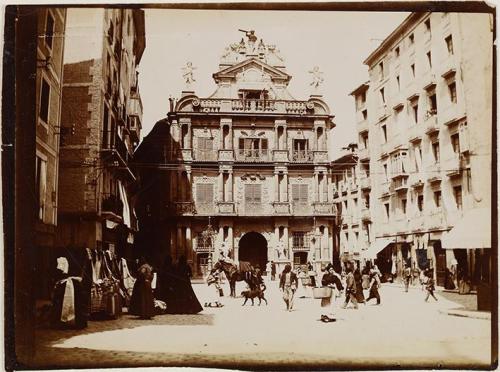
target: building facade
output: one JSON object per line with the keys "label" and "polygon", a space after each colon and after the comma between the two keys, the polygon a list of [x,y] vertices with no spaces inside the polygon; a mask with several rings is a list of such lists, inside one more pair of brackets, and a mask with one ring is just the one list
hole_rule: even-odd
{"label": "building facade", "polygon": [[48,270],[55,245],[57,222],[58,196],[59,152],[63,72],[64,38],[66,19],[66,9],[60,8],[40,8],[34,11],[37,12],[37,31],[38,35],[36,49],[36,106],[37,120],[35,124],[36,128],[35,187],[36,220],[35,224],[36,254],[36,265],[37,277],[41,279],[36,284],[36,291],[37,297],[48,297],[48,278],[45,274]]}
{"label": "building facade", "polygon": [[124,9],[68,9],[65,55],[61,132],[61,162],[59,182],[60,193],[58,214],[59,218],[58,243],[61,247],[78,248],[97,248],[117,250],[121,256],[126,256],[132,246],[137,228],[137,223],[132,205],[135,177],[130,165],[134,150],[139,143],[142,117],[142,104],[139,92],[137,67],[140,62],[145,46],[144,14],[142,10]]}
{"label": "building facade", "polygon": [[400,274],[404,263],[433,268],[439,285],[443,285],[446,269],[458,269],[462,276],[478,281],[489,276],[488,249],[443,249],[442,241],[455,224],[467,216],[471,210],[482,210],[486,221],[490,219],[491,203],[492,66],[492,17],[484,14],[446,13],[413,13],[392,33],[381,44],[364,62],[369,68],[369,82],[362,84],[351,93],[355,99],[360,164],[371,169],[372,202],[370,208],[372,219],[372,253],[376,253],[381,271]]}
{"label": "building facade", "polygon": [[[148,241],[145,245],[157,247],[156,251],[171,255],[174,260],[184,255],[192,265],[196,275],[203,275],[211,264],[223,254],[237,261],[249,261],[263,269],[268,261],[276,262],[279,270],[285,263],[304,264],[311,262],[318,266],[332,260],[333,242],[333,216],[330,169],[327,146],[327,137],[334,124],[328,107],[319,93],[312,94],[307,101],[295,100],[286,89],[292,76],[287,74],[283,60],[275,46],[266,44],[249,31],[246,38],[226,48],[220,62],[219,69],[213,76],[218,88],[210,97],[200,98],[188,86],[176,102],[171,101],[171,109],[167,119],[160,121],[137,150],[141,162],[163,159],[164,167],[157,165],[154,171],[141,171],[143,189],[162,177],[162,206],[148,191],[141,202],[141,215],[151,218],[155,213],[164,214],[164,221],[148,236],[158,236],[155,242]],[[184,76],[188,85],[192,82],[192,66],[188,63]],[[209,223],[213,230],[209,240],[204,233]],[[153,146],[157,146],[155,156],[151,156]]]}
{"label": "building facade", "polygon": [[333,196],[333,201],[337,217],[337,244],[339,248],[340,257],[342,261],[353,260],[361,262],[367,258],[366,253],[371,243],[371,225],[370,200],[371,186],[369,170],[369,165],[361,163],[357,150],[357,144],[351,144],[347,152],[331,163]]}

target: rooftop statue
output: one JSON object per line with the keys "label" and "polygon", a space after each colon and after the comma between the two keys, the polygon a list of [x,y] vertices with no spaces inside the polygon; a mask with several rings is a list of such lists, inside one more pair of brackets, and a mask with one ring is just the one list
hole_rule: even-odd
{"label": "rooftop statue", "polygon": [[190,89],[193,82],[195,82],[193,71],[197,68],[192,65],[192,62],[187,62],[185,67],[182,68],[183,74],[182,76],[185,81],[186,87],[186,89]]}
{"label": "rooftop statue", "polygon": [[319,87],[324,81],[323,74],[324,73],[320,71],[318,66],[314,66],[312,70],[308,72],[312,74],[313,81],[309,85],[313,87],[313,93],[317,93],[319,89]]}

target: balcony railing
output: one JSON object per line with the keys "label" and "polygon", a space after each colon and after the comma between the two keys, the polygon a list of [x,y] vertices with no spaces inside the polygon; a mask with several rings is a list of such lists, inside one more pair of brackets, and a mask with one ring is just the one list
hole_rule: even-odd
{"label": "balcony railing", "polygon": [[200,111],[211,113],[235,111],[236,112],[274,113],[303,114],[310,110],[314,109],[314,106],[305,101],[268,100],[252,99],[201,99],[199,102]]}
{"label": "balcony railing", "polygon": [[297,252],[307,252],[311,249],[310,248],[309,246],[303,246],[295,245],[293,246],[292,247],[292,251]]}
{"label": "balcony railing", "polygon": [[459,154],[454,153],[454,156],[446,162],[447,166],[447,168],[446,173],[448,177],[453,177],[461,175],[462,171],[465,167],[465,162],[464,157]]}
{"label": "balcony railing", "polygon": [[313,153],[313,152],[306,150],[293,150],[292,153],[292,157],[291,161],[294,162],[312,162],[314,158]]}
{"label": "balcony railing", "polygon": [[393,178],[393,187],[395,191],[403,191],[408,189],[408,187],[407,178],[400,177],[398,178]]}
{"label": "balcony railing", "polygon": [[232,150],[225,149],[223,150],[219,150],[218,153],[218,160],[221,161],[233,161],[234,159],[234,151]]}
{"label": "balcony railing", "polygon": [[274,202],[273,205],[274,209],[274,213],[280,215],[288,215],[290,212],[290,203],[288,202]]}
{"label": "balcony railing", "polygon": [[278,162],[288,162],[288,150],[273,150],[273,161]]}
{"label": "balcony railing", "polygon": [[371,219],[371,213],[369,208],[365,206],[361,208],[361,219],[364,221],[370,221]]}
{"label": "balcony railing", "polygon": [[119,156],[120,160],[122,161],[123,165],[127,165],[132,159],[132,155],[129,151],[124,141],[115,133],[113,136],[113,142],[103,145],[103,151],[109,151],[114,153]]}
{"label": "balcony railing", "polygon": [[215,211],[215,206],[213,202],[207,202],[201,203],[197,202],[195,206],[195,208],[196,214],[207,215],[212,215]]}
{"label": "balcony railing", "polygon": [[424,122],[426,134],[430,135],[435,133],[439,131],[439,127],[437,121],[437,117],[435,109],[430,111],[428,111],[425,118],[425,122]]}
{"label": "balcony railing", "polygon": [[237,160],[240,161],[258,162],[262,162],[269,161],[269,156],[268,150],[248,149],[238,149],[237,152]]}
{"label": "balcony railing", "polygon": [[360,180],[360,185],[361,189],[365,189],[364,190],[372,188],[371,187],[371,181],[370,177],[366,176],[361,177]]}
{"label": "balcony railing", "polygon": [[304,203],[293,203],[292,206],[292,213],[296,215],[307,215],[311,214],[311,208],[310,204]]}
{"label": "balcony railing", "polygon": [[312,153],[314,154],[313,157],[315,163],[326,162],[328,161],[328,152],[325,150],[316,150]]}
{"label": "balcony railing", "polygon": [[217,151],[213,150],[202,150],[199,149],[195,150],[195,160],[198,161],[217,161]]}
{"label": "balcony railing", "polygon": [[112,213],[120,217],[124,216],[123,215],[123,203],[120,198],[114,195],[107,195],[102,201],[101,207],[102,213]]}
{"label": "balcony railing", "polygon": [[246,202],[245,205],[245,214],[250,215],[262,215],[265,213],[265,209],[263,204],[261,203],[252,203]]}
{"label": "balcony railing", "polygon": [[175,213],[178,215],[190,215],[195,214],[195,207],[193,202],[175,202],[174,207]]}
{"label": "balcony railing", "polygon": [[140,95],[133,95],[135,96],[131,96],[128,102],[128,114],[132,116],[136,116],[140,118],[142,118],[143,114],[143,110],[142,103]]}
{"label": "balcony railing", "polygon": [[233,202],[219,202],[218,205],[218,210],[219,214],[234,214],[235,212],[235,203]]}

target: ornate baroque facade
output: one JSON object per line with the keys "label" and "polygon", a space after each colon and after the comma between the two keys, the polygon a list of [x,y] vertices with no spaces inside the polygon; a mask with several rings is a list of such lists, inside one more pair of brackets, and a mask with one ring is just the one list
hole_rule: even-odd
{"label": "ornate baroque facade", "polygon": [[[334,219],[330,171],[327,147],[327,136],[334,124],[328,107],[317,90],[321,80],[317,69],[313,70],[315,81],[311,84],[315,90],[308,100],[298,101],[286,90],[291,78],[276,47],[257,40],[252,32],[247,32],[248,40],[233,44],[226,48],[217,71],[213,76],[218,88],[210,97],[200,98],[190,88],[193,66],[188,62],[184,75],[187,87],[178,101],[172,101],[168,118],[158,122],[136,153],[141,162],[163,162],[167,166],[141,167],[142,190],[160,178],[165,186],[159,191],[163,205],[159,206],[156,192],[154,201],[145,192],[138,209],[140,224],[148,224],[158,212],[163,218],[162,222],[152,230],[151,224],[144,229],[152,236],[157,236],[157,241],[146,238],[147,242],[166,254],[170,253],[174,260],[184,254],[191,263],[196,274],[202,275],[211,260],[217,260],[221,252],[237,260],[249,261],[262,267],[270,260],[277,262],[279,268],[286,263],[305,264],[310,261],[319,266],[323,263],[332,261],[334,244],[332,236]],[[203,239],[201,234],[210,222],[214,229],[213,243]]]}

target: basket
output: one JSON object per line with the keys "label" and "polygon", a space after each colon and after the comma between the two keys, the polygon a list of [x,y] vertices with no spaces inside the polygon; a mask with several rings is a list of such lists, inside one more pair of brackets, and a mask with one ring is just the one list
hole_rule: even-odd
{"label": "basket", "polygon": [[332,293],[332,289],[328,287],[322,287],[320,288],[313,288],[313,297],[316,299],[328,298],[331,297]]}

